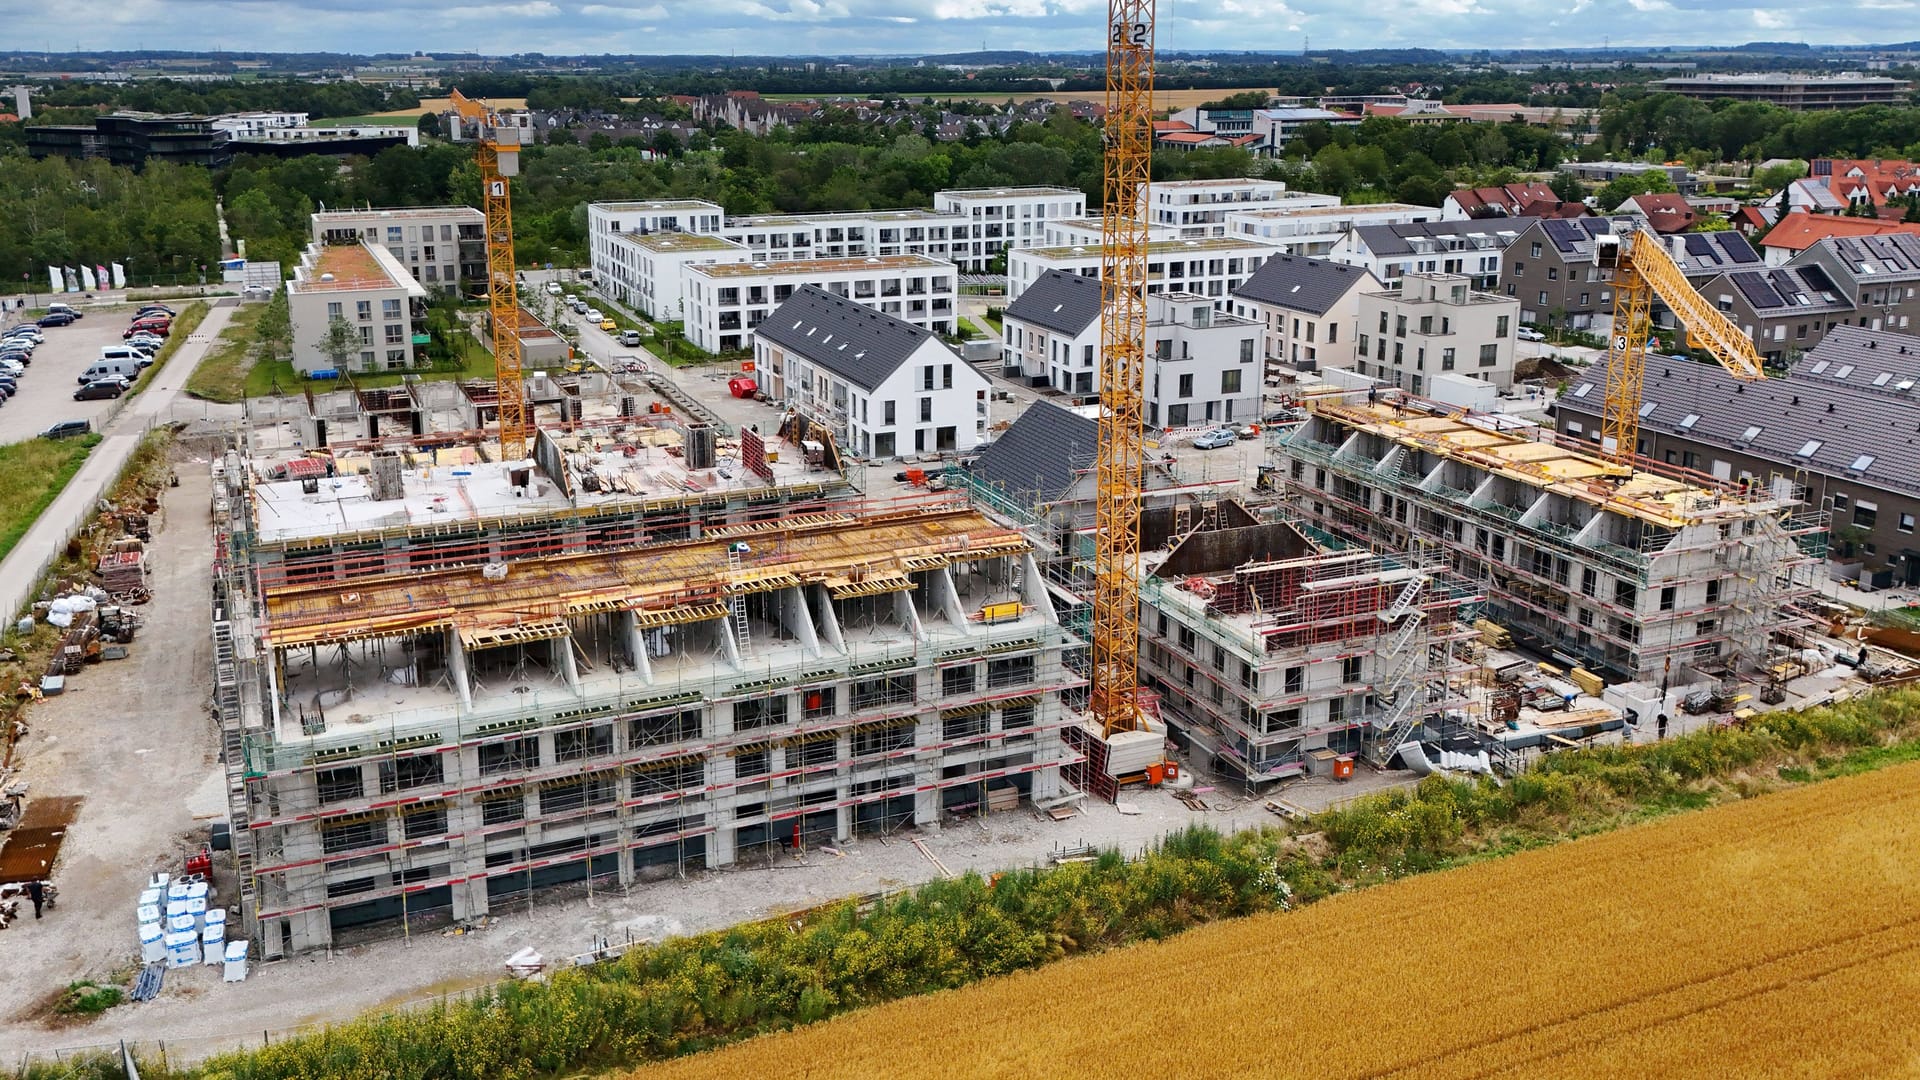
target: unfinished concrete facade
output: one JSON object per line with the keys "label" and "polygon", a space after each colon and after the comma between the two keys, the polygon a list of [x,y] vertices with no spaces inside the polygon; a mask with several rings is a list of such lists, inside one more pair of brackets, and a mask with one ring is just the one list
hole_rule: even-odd
{"label": "unfinished concrete facade", "polygon": [[1143,520],[1144,540],[1160,541],[1143,556],[1141,669],[1144,683],[1159,692],[1162,717],[1176,742],[1210,757],[1217,772],[1241,777],[1251,786],[1311,771],[1317,752],[1368,753],[1383,763],[1418,723],[1448,706],[1446,690],[1454,640],[1469,634],[1477,597],[1437,566],[1416,559],[1325,547],[1285,522],[1261,522],[1234,502],[1222,502],[1148,513]]}
{"label": "unfinished concrete facade", "polygon": [[1824,514],[1804,511],[1788,485],[1742,487],[1646,461],[1626,475],[1577,442],[1508,418],[1462,414],[1416,400],[1342,403],[1329,398],[1314,404],[1311,417],[1276,445],[1293,507],[1318,528],[1391,552],[1430,542],[1446,550],[1453,571],[1487,598],[1488,614],[1523,641],[1562,660],[1625,679],[1678,684],[1702,675],[1713,677],[1765,657],[1769,635],[1790,621],[1784,613],[1806,590],[1825,535]]}
{"label": "unfinished concrete facade", "polygon": [[773,460],[751,432],[737,448],[657,418],[627,418],[538,431],[533,462],[499,465],[479,446],[340,451],[328,476],[272,481],[273,463],[230,456],[217,464],[216,672],[247,932],[270,958],[328,945],[351,927],[476,919],[501,900],[568,883],[615,887],[683,868],[726,866],[754,850],[939,823],[944,814],[1057,795],[1062,758],[1060,691],[1080,685],[1059,662],[1066,637],[1053,615],[1027,540],[948,496],[872,504],[792,447]]}

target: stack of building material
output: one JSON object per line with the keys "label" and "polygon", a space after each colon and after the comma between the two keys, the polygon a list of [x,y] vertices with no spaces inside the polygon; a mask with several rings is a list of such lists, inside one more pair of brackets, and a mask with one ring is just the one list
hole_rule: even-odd
{"label": "stack of building material", "polygon": [[96,573],[103,588],[116,596],[146,589],[147,584],[144,546],[137,539],[124,538],[114,543],[112,549],[101,555],[96,566]]}
{"label": "stack of building material", "polygon": [[1021,796],[1019,788],[1011,784],[990,788],[987,794],[987,807],[990,812],[1002,812],[1017,808]]}
{"label": "stack of building material", "polygon": [[228,941],[225,946],[223,976],[224,982],[240,982],[246,978],[248,969],[248,942],[244,939]]}

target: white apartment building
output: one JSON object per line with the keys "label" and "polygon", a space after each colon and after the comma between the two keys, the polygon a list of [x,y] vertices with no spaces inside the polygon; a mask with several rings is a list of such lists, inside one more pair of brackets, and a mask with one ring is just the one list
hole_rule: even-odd
{"label": "white apartment building", "polygon": [[658,231],[645,233],[608,233],[596,238],[606,257],[594,263],[596,290],[658,321],[672,321],[684,319],[684,268],[693,265],[745,263],[752,257],[743,246],[712,234]]}
{"label": "white apartment building", "polygon": [[862,457],[886,459],[910,454],[968,452],[986,437],[988,380],[929,331],[816,287],[803,286],[781,304],[754,338],[755,374],[761,389],[829,427],[842,449]]}
{"label": "white apartment building", "polygon": [[[1208,298],[1191,293],[1169,292],[1148,296],[1147,367],[1143,374],[1145,418],[1149,427],[1179,428],[1210,423],[1246,422],[1258,414],[1262,369],[1256,362],[1260,329],[1257,323],[1216,309]],[[1003,317],[1004,374],[1038,387],[1050,387],[1084,401],[1095,401],[1101,389],[1098,365],[1102,300],[1100,285],[1095,278],[1055,269],[1045,274],[1007,308]]]}
{"label": "white apartment building", "polygon": [[1492,383],[1504,392],[1513,386],[1514,332],[1519,322],[1519,300],[1472,289],[1470,279],[1459,274],[1409,273],[1386,289],[1364,292],[1359,296],[1355,370],[1416,394],[1429,393],[1433,376],[1451,372]]}
{"label": "white apartment building", "polygon": [[343,360],[347,370],[367,372],[410,368],[418,307],[429,293],[385,246],[352,239],[341,243],[309,245],[287,286],[294,368],[304,376],[320,370],[337,370],[340,363],[325,346],[332,323],[340,319],[353,328],[358,337],[357,348]]}
{"label": "white apartment building", "polygon": [[[1103,219],[1099,216],[1079,217],[1046,222],[1040,247],[1050,247],[1099,246],[1103,241]],[[1147,238],[1149,242],[1180,239],[1178,231],[1172,228],[1149,224]]]}
{"label": "white apartment building", "polygon": [[357,240],[384,247],[421,283],[434,290],[453,291],[465,287],[468,292],[484,292],[486,285],[485,215],[481,210],[463,206],[405,208],[324,210],[310,216],[312,242],[339,246]]}
{"label": "white apartment building", "polygon": [[995,256],[1004,250],[1034,247],[1043,242],[1046,222],[1057,219],[1085,217],[1087,211],[1085,194],[1077,189],[1046,187],[946,190],[934,194],[934,208],[936,212],[959,216],[965,220],[964,232],[959,238],[966,246],[953,252],[953,260],[968,272],[985,272]]}
{"label": "white apartment building", "polygon": [[265,138],[269,132],[275,129],[303,128],[308,126],[309,114],[305,112],[251,111],[220,115],[212,118],[212,127],[240,138]]}
{"label": "white apartment building", "polygon": [[910,254],[951,261],[969,249],[963,238],[969,222],[960,215],[920,209],[839,212],[835,213],[758,215],[733,218],[725,222],[719,234],[749,250],[754,261],[836,258]]}
{"label": "white apartment building", "polygon": [[958,271],[954,264],[917,254],[855,258],[684,264],[681,270],[685,336],[692,344],[711,353],[732,352],[753,348],[755,331],[772,312],[809,285],[934,334],[952,336],[957,324]]}
{"label": "white apartment building", "polygon": [[1367,268],[1385,284],[1394,285],[1405,273],[1454,274],[1469,276],[1473,288],[1484,291],[1499,288],[1504,251],[1538,218],[1494,218],[1481,220],[1433,221],[1406,224],[1358,225],[1350,228],[1325,256],[1331,260]]}
{"label": "white apartment building", "polygon": [[1359,226],[1412,224],[1440,220],[1439,208],[1393,203],[1353,206],[1330,205],[1306,207],[1284,203],[1278,206],[1254,208],[1229,208],[1226,212],[1225,235],[1233,238],[1266,243],[1288,254],[1325,258],[1349,229]]}
{"label": "white apartment building", "polygon": [[1340,206],[1340,196],[1301,192],[1288,192],[1285,182],[1248,178],[1213,179],[1151,182],[1147,184],[1145,199],[1150,227],[1170,229],[1177,239],[1226,236],[1228,214],[1233,210],[1249,208],[1268,208],[1280,205],[1302,208]]}
{"label": "white apartment building", "polygon": [[1350,368],[1355,360],[1360,295],[1384,287],[1371,272],[1361,267],[1295,255],[1278,255],[1269,259],[1234,294],[1233,312],[1262,326],[1263,354],[1270,372],[1276,374],[1282,364],[1304,373],[1327,368]]}
{"label": "white apartment building", "polygon": [[[1185,292],[1206,296],[1223,309],[1232,291],[1240,286],[1265,259],[1275,254],[1273,247],[1224,237],[1150,242],[1148,246],[1148,293]],[[1061,247],[1026,248],[1009,252],[1006,296],[1010,305],[1026,287],[1050,270],[1057,269],[1098,278],[1102,264],[1099,243]]]}

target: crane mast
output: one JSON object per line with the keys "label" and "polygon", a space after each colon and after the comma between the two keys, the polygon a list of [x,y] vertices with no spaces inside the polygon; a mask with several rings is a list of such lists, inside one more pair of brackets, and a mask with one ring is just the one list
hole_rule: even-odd
{"label": "crane mast", "polygon": [[1630,469],[1637,451],[1648,339],[1651,333],[1651,307],[1656,296],[1670,308],[1690,335],[1739,381],[1759,381],[1765,378],[1764,363],[1750,337],[1695,290],[1654,232],[1624,225],[1620,233],[1595,239],[1595,259],[1603,272],[1610,273],[1615,299],[1612,340],[1608,358],[1601,430],[1601,450],[1610,460]]}
{"label": "crane mast", "polygon": [[1150,178],[1155,0],[1109,0],[1104,139],[1104,209],[1102,243],[1101,413],[1098,427],[1095,580],[1091,633],[1090,706],[1105,735],[1138,729],[1137,688],[1140,530],[1139,526],[1142,478],[1147,246],[1146,186]]}
{"label": "crane mast", "polygon": [[499,123],[498,115],[454,89],[450,98],[461,120],[474,127],[485,217],[489,308],[498,393],[498,433],[503,461],[521,461],[528,456],[528,422],[523,375],[509,180],[518,173],[519,129]]}

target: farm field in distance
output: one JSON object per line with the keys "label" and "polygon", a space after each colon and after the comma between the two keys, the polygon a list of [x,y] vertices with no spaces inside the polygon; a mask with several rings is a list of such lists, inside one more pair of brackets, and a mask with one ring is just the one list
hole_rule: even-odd
{"label": "farm field in distance", "polygon": [[1218,923],[1163,942],[1082,958],[935,996],[904,1001],[628,1074],[634,1080],[770,1074],[802,1062],[808,1079],[1058,1075],[1066,1052],[1079,1076],[1483,1077],[1920,1075],[1920,1029],[1910,1018],[1920,993],[1920,795],[1919,762],[1691,813],[1333,898],[1297,912]]}

